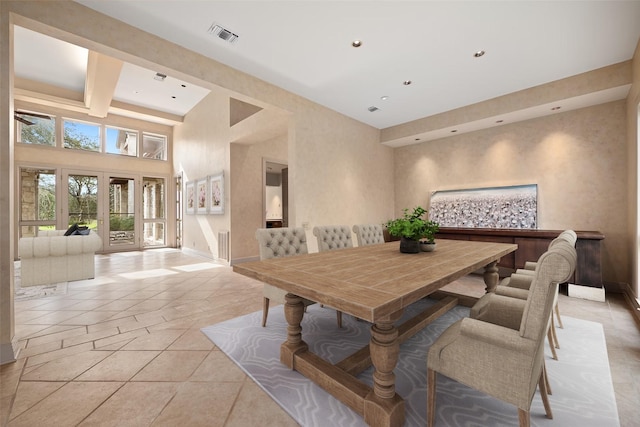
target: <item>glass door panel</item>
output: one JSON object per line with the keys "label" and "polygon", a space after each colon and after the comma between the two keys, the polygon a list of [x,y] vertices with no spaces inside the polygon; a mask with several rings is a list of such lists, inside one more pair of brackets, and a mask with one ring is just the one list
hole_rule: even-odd
{"label": "glass door panel", "polygon": [[98,206],[98,175],[72,174],[67,174],[68,195],[67,193],[67,228],[73,224],[77,224],[81,226],[86,226],[100,234],[101,230],[99,229],[98,218],[99,207]]}
{"label": "glass door panel", "polygon": [[136,246],[137,244],[135,219],[135,180],[131,178],[115,177],[109,177],[109,245],[111,249]]}
{"label": "glass door panel", "polygon": [[142,194],[143,228],[143,234],[144,238],[143,243],[144,247],[163,246],[166,244],[165,229],[166,218],[165,211],[165,178],[142,177]]}

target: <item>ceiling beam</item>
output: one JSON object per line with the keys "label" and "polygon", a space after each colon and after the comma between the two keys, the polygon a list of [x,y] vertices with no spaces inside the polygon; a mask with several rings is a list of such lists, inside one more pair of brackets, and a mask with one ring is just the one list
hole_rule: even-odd
{"label": "ceiling beam", "polygon": [[120,60],[109,57],[93,51],[89,51],[87,67],[87,73],[85,82],[84,101],[85,105],[88,109],[88,114],[91,116],[104,118],[108,114],[123,64]]}

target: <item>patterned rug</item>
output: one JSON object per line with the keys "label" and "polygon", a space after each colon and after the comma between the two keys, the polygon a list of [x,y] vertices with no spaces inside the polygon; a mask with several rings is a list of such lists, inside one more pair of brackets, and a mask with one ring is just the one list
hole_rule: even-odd
{"label": "patterned rug", "polygon": [[[287,334],[282,305],[271,308],[266,329],[260,326],[262,312],[257,312],[204,328],[203,332],[302,426],[366,426],[360,416],[302,375],[283,366],[279,360],[279,349]],[[552,391],[550,401],[554,419],[547,420],[539,393],[534,396],[531,411],[531,425],[543,427],[562,426],[579,426],[584,427],[619,426],[618,418],[603,329],[601,324],[563,316],[564,329],[557,329],[561,349],[557,351],[559,360],[552,360],[547,347],[547,365]],[[406,426],[426,426],[426,355],[429,347],[437,336],[455,321],[468,315],[470,309],[458,306],[402,344],[396,371],[396,390],[406,401]],[[443,377],[438,374],[436,414],[436,426],[518,426],[517,408]],[[302,323],[303,337],[313,352],[334,363],[368,343],[370,324],[345,316],[343,329],[337,328],[334,310],[313,305],[308,307]],[[430,300],[422,300],[408,309],[405,317],[417,313],[434,302]],[[365,383],[372,385],[372,368],[357,376]]]}

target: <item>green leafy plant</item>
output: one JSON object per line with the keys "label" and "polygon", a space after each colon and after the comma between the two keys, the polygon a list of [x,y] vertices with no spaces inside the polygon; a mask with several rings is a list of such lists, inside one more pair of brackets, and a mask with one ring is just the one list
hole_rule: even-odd
{"label": "green leafy plant", "polygon": [[385,224],[388,231],[392,236],[400,237],[404,237],[411,240],[416,240],[425,239],[429,242],[433,242],[436,234],[439,230],[439,224],[426,218],[427,211],[418,205],[412,212],[405,208],[401,218],[390,220]]}

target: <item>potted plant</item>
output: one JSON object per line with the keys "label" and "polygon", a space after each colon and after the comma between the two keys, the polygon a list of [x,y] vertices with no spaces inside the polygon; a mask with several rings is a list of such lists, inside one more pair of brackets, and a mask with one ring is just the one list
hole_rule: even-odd
{"label": "potted plant", "polygon": [[428,212],[423,208],[418,206],[411,211],[405,208],[401,218],[390,220],[385,224],[390,235],[400,237],[400,251],[404,253],[418,253],[420,250],[420,239],[424,239],[428,242],[433,243],[435,236],[439,229],[439,223],[428,220],[425,216]]}

